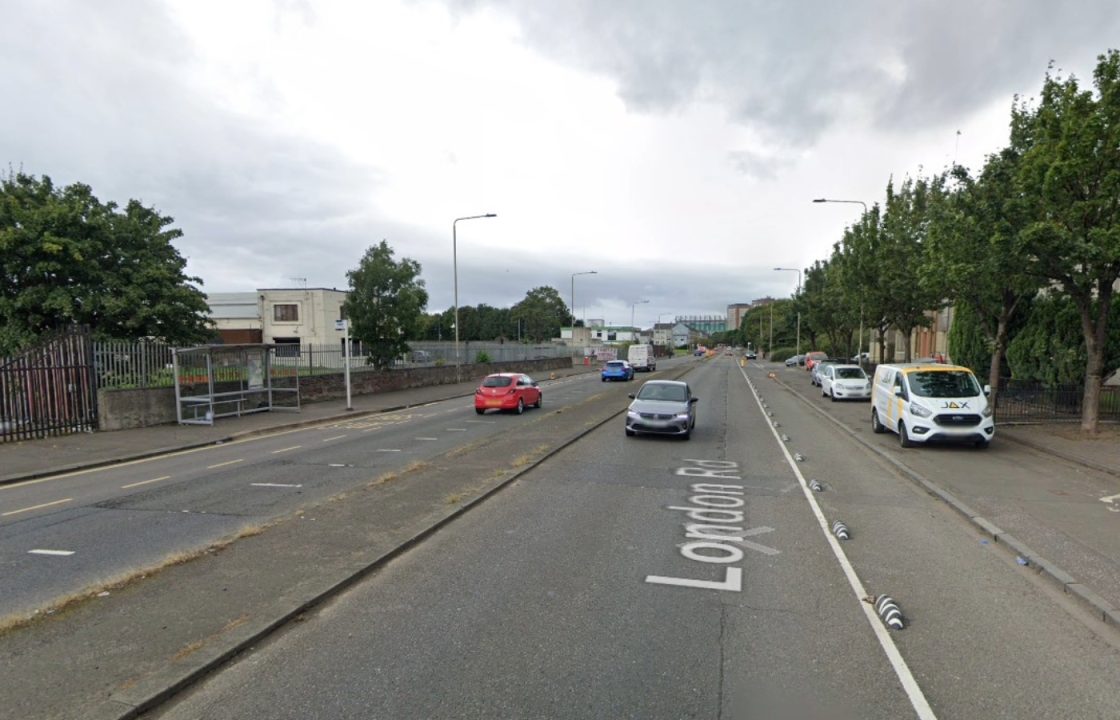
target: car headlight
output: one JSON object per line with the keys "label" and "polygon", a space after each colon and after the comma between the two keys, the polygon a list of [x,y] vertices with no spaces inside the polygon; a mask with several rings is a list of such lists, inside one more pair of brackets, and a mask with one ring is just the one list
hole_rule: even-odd
{"label": "car headlight", "polygon": [[630,419],[639,419],[640,417],[639,413],[638,413],[634,411],[628,411],[626,416]]}
{"label": "car headlight", "polygon": [[676,419],[681,420],[686,420],[690,418],[690,414],[686,412],[684,413],[679,413],[676,415]]}
{"label": "car headlight", "polygon": [[927,418],[932,416],[932,411],[922,406],[912,402],[909,409],[912,414],[923,418]]}
{"label": "car headlight", "polygon": [[991,404],[986,404],[982,411],[982,415],[985,417],[991,417],[993,414],[993,409]]}

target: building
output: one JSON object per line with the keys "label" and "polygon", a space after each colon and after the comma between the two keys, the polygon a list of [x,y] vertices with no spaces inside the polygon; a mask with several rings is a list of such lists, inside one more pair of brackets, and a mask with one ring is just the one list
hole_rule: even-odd
{"label": "building", "polygon": [[222,343],[262,343],[316,345],[333,345],[341,342],[342,336],[336,329],[335,321],[343,318],[342,306],[348,293],[337,289],[317,288],[267,288],[245,293],[212,293],[207,296],[211,316]]}
{"label": "building", "polygon": [[682,323],[705,336],[709,336],[715,333],[723,332],[728,329],[727,322],[727,317],[724,315],[695,315],[693,316],[679,316],[675,318],[675,323]]}
{"label": "building", "polygon": [[756,306],[754,303],[735,303],[727,306],[727,310],[726,329],[734,331],[739,329],[742,323],[743,318],[749,310]]}

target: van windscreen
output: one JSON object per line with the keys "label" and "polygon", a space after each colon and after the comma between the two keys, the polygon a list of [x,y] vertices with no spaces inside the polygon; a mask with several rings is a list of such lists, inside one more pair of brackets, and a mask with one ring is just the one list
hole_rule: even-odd
{"label": "van windscreen", "polygon": [[911,391],[916,395],[922,397],[945,398],[974,397],[980,394],[980,389],[977,382],[971,373],[964,371],[922,371],[910,373],[907,376]]}

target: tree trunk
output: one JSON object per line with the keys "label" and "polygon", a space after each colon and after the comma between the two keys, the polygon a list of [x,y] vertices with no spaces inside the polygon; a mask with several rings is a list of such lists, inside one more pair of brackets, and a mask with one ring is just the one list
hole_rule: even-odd
{"label": "tree trunk", "polygon": [[1087,296],[1074,296],[1081,318],[1087,356],[1082,407],[1081,429],[1084,433],[1094,434],[1098,433],[1099,407],[1108,325],[1112,293],[1112,282],[1099,281],[1098,286],[1097,318],[1092,318],[1092,298]]}
{"label": "tree trunk", "polygon": [[989,400],[990,406],[994,409],[997,405],[998,391],[1002,361],[1008,342],[1008,327],[1010,318],[1014,305],[1010,309],[1005,302],[998,318],[989,372],[989,383],[991,390]]}

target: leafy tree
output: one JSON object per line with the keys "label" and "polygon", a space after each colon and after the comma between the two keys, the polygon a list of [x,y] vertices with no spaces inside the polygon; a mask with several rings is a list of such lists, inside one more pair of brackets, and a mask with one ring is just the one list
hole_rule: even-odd
{"label": "leafy tree", "polygon": [[1081,426],[1084,431],[1096,433],[1114,284],[1120,277],[1120,52],[1112,50],[1099,57],[1094,73],[1095,93],[1081,90],[1075,78],[1060,79],[1047,73],[1037,110],[1032,111],[1021,103],[1018,110],[1028,121],[1032,139],[1017,175],[1017,188],[1033,212],[1032,221],[1019,236],[1020,250],[1028,258],[1030,271],[1061,286],[1077,308],[1086,354],[1085,379]]}
{"label": "leafy tree", "polygon": [[812,348],[827,349],[816,336],[823,335],[828,339],[827,350],[832,354],[841,354],[846,357],[853,355],[852,338],[859,321],[859,311],[858,302],[853,302],[844,290],[841,265],[846,258],[838,249],[834,249],[832,259],[824,261],[816,261],[806,274],[803,298],[805,313],[803,320],[803,333],[806,324],[811,328]]}
{"label": "leafy tree", "polygon": [[350,292],[344,304],[344,311],[351,323],[351,337],[364,343],[370,348],[366,362],[380,368],[388,368],[394,359],[408,352],[410,348],[405,338],[414,337],[421,326],[421,318],[428,299],[423,280],[419,279],[420,263],[405,257],[398,262],[393,260],[394,252],[384,239],[379,244],[368,249],[361,260],[358,268],[347,273]]}
{"label": "leafy tree", "polygon": [[564,300],[556,289],[549,287],[538,287],[529,291],[524,299],[511,308],[511,316],[514,320],[521,319],[522,337],[535,342],[543,342],[560,336],[560,328],[571,324],[572,318]]}
{"label": "leafy tree", "polygon": [[1008,360],[1017,379],[1039,381],[1047,385],[1080,383],[1084,380],[1085,362],[1085,351],[1078,320],[1078,310],[1070,298],[1059,295],[1047,295],[1034,302],[1024,327],[1018,331],[1008,347]]}
{"label": "leafy tree", "polygon": [[86,184],[76,184],[57,189],[48,176],[37,177],[14,172],[0,182],[0,354],[10,354],[46,332],[75,323],[89,325],[97,337],[123,339],[157,337],[175,345],[207,341],[212,336],[206,299],[200,288],[201,279],[184,275],[186,262],[172,244],[183,232],[169,227],[174,220],[131,199],[122,210],[115,202],[101,203]]}
{"label": "leafy tree", "polygon": [[[834,247],[834,257],[839,256],[840,283],[850,303],[857,304],[868,328],[872,330],[878,339],[880,359],[886,357],[886,338],[891,325],[889,310],[890,296],[888,287],[883,281],[887,266],[897,261],[885,252],[880,220],[881,212],[879,206],[875,205],[861,216],[860,221],[846,229],[839,247]],[[862,337],[859,346],[863,348]]]}

